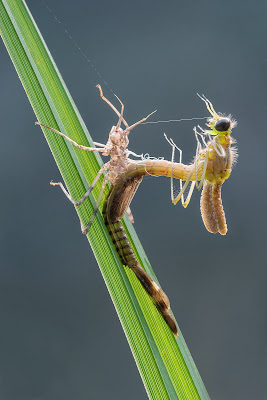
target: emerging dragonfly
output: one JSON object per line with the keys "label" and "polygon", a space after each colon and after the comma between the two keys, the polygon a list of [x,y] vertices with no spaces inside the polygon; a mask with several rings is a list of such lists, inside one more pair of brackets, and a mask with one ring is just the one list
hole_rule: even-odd
{"label": "emerging dragonfly", "polygon": [[[170,303],[168,297],[163,291],[143,269],[138,262],[121,223],[121,219],[129,209],[130,204],[144,176],[151,175],[171,177],[172,199],[175,204],[181,199],[184,206],[188,204],[195,185],[200,189],[205,179],[204,189],[201,200],[202,215],[207,229],[210,230],[211,221],[216,217],[209,215],[213,208],[218,206],[220,199],[214,200],[218,192],[218,181],[212,198],[212,193],[208,187],[209,177],[208,173],[212,174],[212,166],[213,154],[223,159],[227,158],[228,175],[226,178],[226,169],[224,176],[220,178],[224,180],[229,176],[234,152],[230,147],[231,141],[226,134],[226,125],[228,134],[235,123],[229,118],[224,118],[215,113],[211,104],[205,99],[208,108],[216,121],[209,120],[207,125],[213,128],[212,133],[221,140],[214,140],[206,144],[203,133],[199,133],[195,130],[197,141],[197,148],[195,162],[190,165],[174,162],[174,152],[177,147],[180,151],[180,160],[182,154],[180,149],[176,146],[172,140],[167,139],[173,147],[172,162],[160,159],[142,159],[138,161],[129,158],[130,155],[137,155],[127,149],[129,141],[128,136],[132,129],[146,120],[151,114],[129,127],[123,116],[124,106],[121,102],[121,112],[119,112],[111,102],[104,97],[101,87],[98,85],[101,97],[115,112],[120,117],[117,125],[112,127],[107,144],[94,143],[97,147],[93,148],[80,145],[62,133],[38,122],[36,123],[57,133],[82,150],[100,152],[106,156],[110,156],[110,161],[103,165],[93,182],[83,197],[77,201],[73,200],[61,182],[56,183],[51,182],[52,186],[59,185],[70,201],[76,206],[81,205],[91,192],[103,173],[107,171],[91,218],[86,227],[82,227],[82,232],[87,235],[99,207],[106,185],[110,182],[111,186],[104,203],[102,214],[117,251],[123,264],[132,269],[152,299],[176,337],[179,333],[175,322],[170,312]],[[180,194],[174,199],[173,186],[173,178],[180,179],[181,187]],[[184,201],[183,195],[190,181],[192,181],[188,198]],[[200,136],[205,146],[204,150],[197,136]],[[123,122],[125,129],[120,128]],[[183,187],[181,181],[186,181]],[[205,194],[210,192],[210,198]],[[221,139],[225,136],[225,142]]]}
{"label": "emerging dragonfly", "polygon": [[[231,131],[236,125],[236,121],[232,119],[231,115],[227,116],[216,113],[212,104],[206,97],[198,95],[205,103],[212,117],[208,118],[207,125],[208,129],[203,129],[198,125],[201,132],[198,132],[196,126],[194,130],[197,142],[197,146],[196,155],[184,185],[180,179],[180,193],[175,198],[174,193],[173,177],[177,177],[174,174],[174,157],[175,147],[180,153],[180,164],[182,160],[182,151],[175,144],[172,139],[166,138],[173,148],[172,155],[171,188],[171,199],[175,205],[180,199],[184,208],[189,204],[195,185],[200,191],[203,186],[200,203],[202,218],[207,230],[212,233],[219,233],[223,235],[227,234],[227,226],[221,198],[221,187],[225,180],[229,178],[233,165],[237,159],[237,149],[230,146],[235,142],[231,135]],[[184,198],[184,193],[190,182],[192,180],[186,200]],[[207,144],[205,137],[209,139]]]}
{"label": "emerging dragonfly", "polygon": [[[151,114],[131,126],[128,125],[123,116],[124,106],[120,100],[121,106],[120,113],[111,102],[104,97],[101,87],[98,85],[101,97],[115,112],[119,117],[117,125],[113,126],[109,134],[109,138],[106,145],[94,142],[97,147],[93,148],[80,145],[62,133],[52,128],[37,122],[35,123],[56,132],[77,147],[83,150],[100,152],[105,156],[110,156],[110,161],[103,165],[89,188],[83,197],[77,201],[73,200],[61,182],[55,183],[51,181],[51,185],[59,185],[69,200],[76,206],[80,206],[90,194],[98,180],[104,172],[107,172],[104,178],[92,216],[86,227],[82,227],[82,233],[87,234],[92,224],[94,218],[98,210],[106,185],[110,182],[110,189],[105,200],[102,213],[106,224],[117,251],[123,264],[132,269],[143,286],[151,297],[175,336],[177,336],[178,332],[176,324],[170,312],[170,303],[168,297],[164,292],[143,269],[138,262],[132,249],[121,222],[121,219],[129,208],[132,199],[144,175],[165,175],[170,176],[171,172],[180,179],[186,179],[191,170],[190,167],[176,164],[172,168],[172,163],[160,160],[144,160],[138,161],[130,159],[129,155],[136,155],[127,149],[129,141],[128,137],[129,133],[132,129],[146,120]],[[122,123],[125,125],[125,129],[120,128]]]}

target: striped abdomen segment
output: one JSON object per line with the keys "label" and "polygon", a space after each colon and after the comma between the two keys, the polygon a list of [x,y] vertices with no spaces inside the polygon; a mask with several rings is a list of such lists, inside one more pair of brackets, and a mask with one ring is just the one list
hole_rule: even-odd
{"label": "striped abdomen segment", "polygon": [[173,318],[170,312],[170,304],[169,300],[167,296],[164,292],[153,280],[144,270],[139,264],[136,258],[132,249],[120,220],[114,223],[110,224],[105,217],[105,221],[111,237],[122,262],[122,264],[127,266],[132,269],[135,274],[147,292],[152,298],[155,304],[161,313],[163,317],[171,329],[176,337],[178,333],[177,327]]}
{"label": "striped abdomen segment", "polygon": [[213,184],[205,181],[202,192],[201,196],[200,205],[202,217],[204,223],[207,230],[212,233],[216,233],[218,232],[224,236],[227,232],[227,226],[223,207],[221,197],[221,192],[222,182],[217,182]]}
{"label": "striped abdomen segment", "polygon": [[[103,209],[103,216],[110,235],[123,265],[127,266],[132,269],[135,274],[147,292],[152,298],[156,306],[176,337],[178,334],[178,330],[175,322],[170,312],[170,303],[168,297],[164,292],[153,280],[139,264],[136,258],[120,220],[129,206],[131,200],[134,194],[142,179],[138,179],[134,178],[127,181],[120,187],[111,187],[110,191],[106,199]],[[125,200],[125,196],[127,197],[127,201]]]}

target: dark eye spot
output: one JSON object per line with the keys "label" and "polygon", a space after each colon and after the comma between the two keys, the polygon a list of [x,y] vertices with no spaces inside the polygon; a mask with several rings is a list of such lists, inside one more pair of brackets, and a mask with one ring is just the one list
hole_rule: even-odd
{"label": "dark eye spot", "polygon": [[227,131],[230,127],[230,119],[228,118],[222,118],[216,122],[214,126],[214,127],[217,131],[222,132]]}

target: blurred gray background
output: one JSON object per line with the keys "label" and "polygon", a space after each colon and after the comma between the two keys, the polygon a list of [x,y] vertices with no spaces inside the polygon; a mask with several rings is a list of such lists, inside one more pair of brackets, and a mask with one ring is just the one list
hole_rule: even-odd
{"label": "blurred gray background", "polygon": [[[232,133],[237,140],[240,157],[230,178],[223,186],[223,199],[229,231],[226,237],[207,233],[202,222],[199,207],[200,193],[196,191],[188,208],[184,210],[179,203],[175,208],[170,201],[170,180],[162,178],[147,177],[139,189],[132,204],[136,230],[161,284],[171,299],[172,308],[212,400],[267,399],[266,369],[266,252],[266,164],[267,58],[266,53],[267,31],[267,1],[165,1],[153,0],[125,2],[121,0],[73,1],[45,0],[62,24],[58,24],[41,0],[28,0],[28,4],[61,73],[93,138],[105,143],[110,128],[118,119],[101,99],[95,85],[100,82],[106,96],[116,103],[113,94],[69,39],[64,30],[68,31],[90,59],[111,88],[125,102],[127,122],[133,123],[157,108],[153,120],[195,117],[208,115],[205,106],[195,93],[204,93],[213,103],[217,111],[233,114],[239,123]],[[36,119],[2,42],[0,46],[1,115],[0,178],[1,182],[0,285],[0,398],[4,400],[146,399],[146,394],[119,322],[87,240],[82,236],[75,211],[60,190],[49,187],[49,181],[61,178],[40,129],[33,125]],[[196,146],[192,128],[196,121],[140,126],[130,134],[130,150],[170,159],[171,150],[163,136],[164,131],[184,150],[184,162],[192,161]]]}

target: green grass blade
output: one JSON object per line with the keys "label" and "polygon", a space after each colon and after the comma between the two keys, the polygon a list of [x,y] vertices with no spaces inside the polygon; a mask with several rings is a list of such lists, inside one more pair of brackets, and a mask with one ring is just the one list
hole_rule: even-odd
{"label": "green grass blade", "polygon": [[[159,313],[131,270],[122,266],[99,212],[90,231],[88,238],[117,312],[150,399],[209,399],[208,395],[180,331],[178,339],[175,339]],[[1,35],[36,115],[38,121],[64,132],[75,141],[88,146],[93,145],[92,140],[37,27],[24,1],[0,0],[0,23]],[[82,151],[72,146],[61,137],[46,130],[44,134],[68,189],[74,199],[80,198],[93,180],[102,163],[99,155]],[[146,270],[157,280],[131,224],[125,218],[124,225],[137,257]],[[77,210],[78,214],[84,225],[88,222],[94,207],[96,197],[100,187],[101,181],[93,191],[93,195],[84,202]]]}

